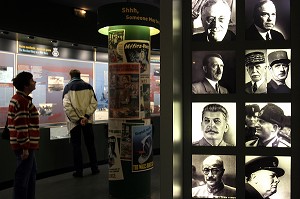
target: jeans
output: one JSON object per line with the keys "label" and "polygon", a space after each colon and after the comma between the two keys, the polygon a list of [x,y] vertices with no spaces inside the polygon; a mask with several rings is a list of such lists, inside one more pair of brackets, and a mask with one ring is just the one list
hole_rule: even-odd
{"label": "jeans", "polygon": [[73,152],[74,168],[76,172],[81,173],[83,172],[83,162],[82,158],[81,141],[81,133],[83,133],[84,140],[87,150],[89,157],[91,170],[94,171],[98,170],[98,166],[96,152],[94,141],[94,136],[92,124],[87,124],[84,126],[78,125],[71,130],[70,133],[71,137],[71,141],[73,148]]}
{"label": "jeans", "polygon": [[17,165],[15,173],[14,183],[13,194],[13,199],[35,199],[36,176],[37,169],[35,157],[35,154],[33,150],[29,150],[29,155],[27,159],[23,160],[21,159],[21,155],[23,151],[22,149],[15,151]]}

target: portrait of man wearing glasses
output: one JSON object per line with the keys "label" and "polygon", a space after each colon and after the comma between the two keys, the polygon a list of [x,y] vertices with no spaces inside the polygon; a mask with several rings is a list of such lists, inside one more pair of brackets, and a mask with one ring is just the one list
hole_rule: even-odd
{"label": "portrait of man wearing glasses", "polygon": [[225,172],[224,164],[223,161],[220,156],[214,155],[210,155],[203,160],[202,165],[202,172],[204,176],[204,178],[205,184],[192,188],[192,197],[195,198],[235,198],[236,196],[236,188],[233,187],[225,184],[223,181],[223,176]]}
{"label": "portrait of man wearing glasses", "polygon": [[[201,19],[202,25],[204,29],[204,32],[198,34],[194,34],[193,37],[193,41],[213,42],[230,41],[236,40],[236,36],[231,30],[227,30],[230,22],[231,14],[231,8],[227,2],[226,0],[206,0],[202,1],[200,6],[198,6],[199,12],[198,12],[201,17]],[[191,12],[195,14],[195,9]]]}

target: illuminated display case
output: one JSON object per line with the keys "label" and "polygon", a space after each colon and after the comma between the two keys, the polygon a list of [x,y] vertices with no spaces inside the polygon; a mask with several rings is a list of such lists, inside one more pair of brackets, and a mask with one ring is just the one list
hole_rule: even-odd
{"label": "illuminated display case", "polygon": [[[7,109],[10,99],[14,92],[14,88],[11,81],[15,74],[21,71],[28,71],[32,73],[34,78],[37,82],[36,89],[32,92],[33,102],[39,110],[41,127],[51,127],[50,135],[50,139],[55,139],[68,138],[69,135],[65,126],[65,116],[62,105],[62,93],[65,86],[70,80],[69,71],[75,68],[81,70],[81,78],[93,86],[98,102],[98,107],[94,115],[96,123],[106,123],[108,120],[108,72],[107,53],[103,52],[94,53],[94,50],[72,49],[46,46],[44,45],[18,42],[18,53],[12,48],[14,52],[0,51],[0,88],[1,92],[0,103],[0,127],[3,127],[6,121]],[[159,115],[160,111],[160,67],[159,56],[156,52],[151,59],[150,63],[151,71],[151,88],[150,92],[151,110],[152,115]],[[1,39],[0,44],[8,43],[8,46],[17,46],[16,41]]]}

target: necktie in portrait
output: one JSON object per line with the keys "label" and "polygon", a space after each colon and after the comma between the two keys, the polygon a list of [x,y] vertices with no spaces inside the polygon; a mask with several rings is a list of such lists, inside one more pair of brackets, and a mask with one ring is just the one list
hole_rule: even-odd
{"label": "necktie in portrait", "polygon": [[252,89],[254,94],[257,90],[257,86],[256,82],[254,83]]}
{"label": "necktie in portrait", "polygon": [[217,93],[220,93],[219,84],[217,82],[215,85],[215,89]]}
{"label": "necktie in portrait", "polygon": [[271,40],[271,38],[269,34],[269,32],[267,32],[266,36],[266,40]]}

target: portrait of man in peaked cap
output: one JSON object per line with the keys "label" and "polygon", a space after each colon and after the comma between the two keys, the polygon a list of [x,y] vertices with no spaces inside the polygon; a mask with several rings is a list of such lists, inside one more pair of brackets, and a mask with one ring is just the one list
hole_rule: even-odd
{"label": "portrait of man in peaked cap", "polygon": [[245,156],[245,199],[269,199],[270,197],[290,199],[291,185],[291,157],[287,156]]}

